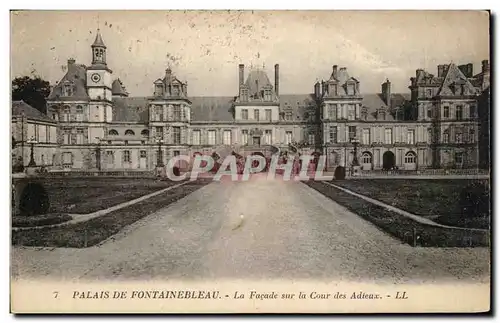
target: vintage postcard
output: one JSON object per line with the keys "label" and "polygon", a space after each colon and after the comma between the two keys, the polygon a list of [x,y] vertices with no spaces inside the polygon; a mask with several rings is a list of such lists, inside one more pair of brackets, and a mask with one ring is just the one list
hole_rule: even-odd
{"label": "vintage postcard", "polygon": [[491,242],[490,115],[490,12],[484,11],[20,11],[11,11],[11,173],[12,195],[11,232],[11,313],[477,313],[490,311]]}

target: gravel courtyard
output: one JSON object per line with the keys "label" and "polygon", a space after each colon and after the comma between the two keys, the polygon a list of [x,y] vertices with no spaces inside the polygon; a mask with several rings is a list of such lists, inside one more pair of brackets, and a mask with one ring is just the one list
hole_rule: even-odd
{"label": "gravel courtyard", "polygon": [[12,277],[17,278],[31,278],[68,280],[179,279],[219,279],[228,278],[253,279],[282,278],[391,283],[447,282],[452,281],[489,282],[489,248],[413,248],[392,238],[374,226],[302,183],[296,182],[271,181],[257,177],[247,182],[213,182],[165,208],[135,223],[100,245],[85,249],[11,247]]}

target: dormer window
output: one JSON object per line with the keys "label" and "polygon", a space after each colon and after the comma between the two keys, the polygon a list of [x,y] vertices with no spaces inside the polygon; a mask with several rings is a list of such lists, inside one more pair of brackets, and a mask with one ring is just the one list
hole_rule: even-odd
{"label": "dormer window", "polygon": [[347,94],[350,95],[354,95],[355,93],[355,84],[353,83],[351,83],[347,85]]}
{"label": "dormer window", "polygon": [[157,96],[163,96],[164,92],[164,87],[162,83],[158,83],[156,84],[155,85],[155,90],[154,95]]}
{"label": "dormer window", "polygon": [[179,96],[180,92],[179,86],[180,85],[177,84],[173,85],[172,92],[172,96]]}
{"label": "dormer window", "polygon": [[73,96],[73,88],[72,84],[68,83],[66,84],[64,84],[63,89],[63,96],[70,97],[68,96]]}

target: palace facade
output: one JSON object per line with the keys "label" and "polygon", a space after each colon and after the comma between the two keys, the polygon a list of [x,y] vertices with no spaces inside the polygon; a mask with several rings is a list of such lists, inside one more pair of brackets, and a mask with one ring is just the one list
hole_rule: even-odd
{"label": "palace facade", "polygon": [[[152,82],[152,95],[147,97],[132,97],[107,64],[107,48],[99,32],[92,46],[92,63],[88,66],[79,64],[73,59],[68,60],[66,73],[54,87],[47,100],[47,115],[40,117],[40,124],[24,127],[16,123],[13,137],[17,142],[33,138],[36,143],[34,151],[36,164],[55,169],[82,170],[149,170],[177,155],[211,154],[215,152],[222,156],[234,151],[244,155],[259,152],[266,153],[270,144],[286,152],[292,144],[302,153],[318,152],[327,156],[328,168],[333,169],[338,165],[351,165],[356,150],[359,162],[364,170],[396,168],[410,170],[429,168],[474,168],[481,164],[481,149],[490,149],[480,145],[480,112],[489,113],[489,100],[485,103],[485,96],[489,99],[489,62],[484,60],[480,74],[474,74],[472,64],[458,66],[452,63],[437,66],[437,76],[419,68],[410,80],[409,93],[392,93],[389,79],[382,83],[380,93],[362,93],[359,80],[349,74],[347,68],[335,65],[331,68],[327,79],[312,85],[312,93],[300,94],[282,94],[280,87],[280,72],[278,63],[274,67],[274,83],[263,69],[246,69],[241,63],[238,67],[239,92],[230,97],[209,97],[189,96],[187,83],[179,79],[170,68]],[[26,145],[18,154],[23,155],[25,166],[29,161]]]}

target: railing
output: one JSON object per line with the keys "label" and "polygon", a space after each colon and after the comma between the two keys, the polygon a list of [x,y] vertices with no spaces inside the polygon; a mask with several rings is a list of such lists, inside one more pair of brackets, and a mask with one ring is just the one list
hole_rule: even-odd
{"label": "railing", "polygon": [[362,169],[359,173],[360,176],[374,176],[385,175],[389,176],[394,175],[398,175],[402,176],[407,175],[411,176],[420,175],[430,175],[428,176],[440,175],[488,175],[490,170],[480,169],[422,169],[420,170],[371,170],[367,171]]}
{"label": "railing", "polygon": [[76,170],[68,171],[63,170],[59,171],[53,171],[46,173],[40,173],[39,176],[42,177],[134,177],[139,178],[152,177],[156,176],[155,170],[146,170],[142,171],[136,170],[130,170],[96,171],[74,171]]}

